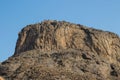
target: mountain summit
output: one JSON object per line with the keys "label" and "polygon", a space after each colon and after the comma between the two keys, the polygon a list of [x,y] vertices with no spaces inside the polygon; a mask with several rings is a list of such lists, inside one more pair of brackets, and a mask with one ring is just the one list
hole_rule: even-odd
{"label": "mountain summit", "polygon": [[23,28],[19,34],[18,40],[17,41],[14,55],[9,58],[9,59],[5,61],[0,64],[0,75],[6,79],[7,80],[119,80],[120,78],[120,39],[116,34],[106,31],[98,30],[93,28],[89,28],[85,26],[64,21],[47,20],[37,24],[28,25],[24,28]]}

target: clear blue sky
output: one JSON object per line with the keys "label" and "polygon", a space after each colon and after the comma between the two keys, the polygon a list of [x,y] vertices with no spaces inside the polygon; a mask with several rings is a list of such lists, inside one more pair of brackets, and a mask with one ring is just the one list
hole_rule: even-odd
{"label": "clear blue sky", "polygon": [[103,30],[111,31],[120,35],[120,0],[0,0],[0,61],[4,61],[5,60],[9,57],[13,55],[17,38],[18,36],[18,32],[24,27],[29,24],[32,24],[40,22],[43,20],[49,19],[56,20],[65,20],[70,22],[77,23]]}

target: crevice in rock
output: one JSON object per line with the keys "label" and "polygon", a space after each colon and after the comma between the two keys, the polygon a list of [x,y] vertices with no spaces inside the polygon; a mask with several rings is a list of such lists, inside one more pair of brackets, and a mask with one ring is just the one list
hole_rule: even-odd
{"label": "crevice in rock", "polygon": [[88,54],[84,53],[82,55],[83,60],[84,59],[92,60],[91,59],[91,58]]}
{"label": "crevice in rock", "polygon": [[113,64],[110,65],[111,68],[110,75],[118,77],[118,74],[115,68],[115,65]]}

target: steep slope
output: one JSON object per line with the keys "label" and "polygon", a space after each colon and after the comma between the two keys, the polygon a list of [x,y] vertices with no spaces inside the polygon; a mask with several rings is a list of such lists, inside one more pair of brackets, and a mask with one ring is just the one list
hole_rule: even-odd
{"label": "steep slope", "polygon": [[7,60],[3,62],[0,66],[0,75],[9,80],[61,80],[119,80],[120,78],[120,38],[115,34],[110,32],[89,28],[79,24],[75,24],[63,21],[52,21],[48,20],[37,24],[29,25],[22,29],[19,35],[16,46],[14,55]]}

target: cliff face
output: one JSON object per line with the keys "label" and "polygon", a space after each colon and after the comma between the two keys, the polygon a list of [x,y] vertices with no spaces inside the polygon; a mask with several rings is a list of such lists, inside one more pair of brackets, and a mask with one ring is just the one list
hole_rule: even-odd
{"label": "cliff face", "polygon": [[30,80],[28,79],[37,80],[119,80],[120,78],[120,39],[117,35],[113,33],[95,29],[86,27],[82,25],[78,24],[75,24],[63,21],[49,21],[49,20],[37,24],[29,25],[22,29],[20,33],[19,32],[19,37],[17,41],[16,47],[14,55],[0,65],[0,75],[4,77],[9,80]]}

